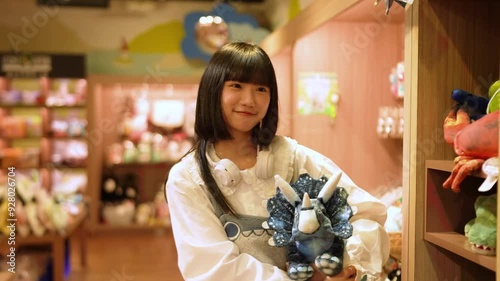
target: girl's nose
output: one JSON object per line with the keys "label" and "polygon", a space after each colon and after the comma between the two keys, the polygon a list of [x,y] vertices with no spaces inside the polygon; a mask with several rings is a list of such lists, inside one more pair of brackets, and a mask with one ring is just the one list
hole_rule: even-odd
{"label": "girl's nose", "polygon": [[248,87],[244,89],[242,97],[242,103],[247,106],[254,106],[255,104],[255,96],[254,90]]}

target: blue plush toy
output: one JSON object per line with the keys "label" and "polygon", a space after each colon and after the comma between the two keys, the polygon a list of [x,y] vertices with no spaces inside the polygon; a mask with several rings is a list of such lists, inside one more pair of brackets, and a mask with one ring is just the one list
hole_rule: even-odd
{"label": "blue plush toy", "polygon": [[313,269],[311,265],[313,262],[325,275],[332,276],[337,274],[343,269],[343,259],[345,240],[352,235],[352,226],[349,222],[353,212],[347,202],[348,195],[345,188],[336,186],[340,180],[341,174],[335,175],[328,179],[324,176],[318,179],[314,179],[304,170],[295,183],[289,184],[278,175],[275,176],[277,191],[274,197],[269,200],[267,206],[270,216],[267,222],[268,226],[276,231],[269,241],[271,245],[288,247],[288,276],[294,280],[308,280],[313,274]]}

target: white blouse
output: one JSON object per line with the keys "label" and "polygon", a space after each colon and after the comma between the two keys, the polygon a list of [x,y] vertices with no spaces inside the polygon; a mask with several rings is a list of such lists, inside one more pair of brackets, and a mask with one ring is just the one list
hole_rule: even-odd
{"label": "white blouse", "polygon": [[[194,152],[185,157],[170,170],[166,186],[166,193],[169,206],[173,233],[178,254],[178,266],[185,280],[221,281],[226,280],[243,280],[253,281],[290,280],[286,273],[274,265],[263,263],[246,253],[241,253],[235,243],[229,240],[209,198],[194,157]],[[354,213],[350,221],[353,226],[353,233],[346,243],[343,266],[353,265],[358,269],[356,281],[367,275],[368,280],[377,280],[389,255],[390,242],[387,234],[383,227],[386,219],[386,207],[377,199],[355,185],[344,172],[338,186],[344,187],[349,195],[347,199]],[[298,178],[301,169],[306,169],[313,179],[338,173],[341,169],[329,159],[317,152],[298,144],[291,138],[276,136],[269,147],[274,156],[274,172],[290,183]],[[261,179],[255,176],[254,167],[240,171],[242,179],[235,187],[227,187],[218,182],[219,188],[238,214],[268,217],[266,202],[275,194],[276,190],[273,176],[269,179]],[[211,165],[220,160],[213,151],[213,147],[209,147],[207,153]]]}

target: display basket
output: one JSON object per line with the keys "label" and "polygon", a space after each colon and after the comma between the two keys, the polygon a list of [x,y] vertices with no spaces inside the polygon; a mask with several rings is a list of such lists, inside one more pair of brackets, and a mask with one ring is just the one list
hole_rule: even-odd
{"label": "display basket", "polygon": [[394,258],[398,260],[401,260],[402,248],[402,233],[400,232],[389,232],[390,244],[390,255]]}

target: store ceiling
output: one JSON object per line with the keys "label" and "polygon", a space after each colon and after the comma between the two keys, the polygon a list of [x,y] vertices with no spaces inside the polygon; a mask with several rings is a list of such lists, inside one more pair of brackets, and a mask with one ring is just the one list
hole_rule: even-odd
{"label": "store ceiling", "polygon": [[[136,1],[137,2],[186,2],[186,0],[181,1],[179,0],[63,0],[65,1],[59,0],[35,0],[37,4],[42,5],[47,5],[70,6],[74,6],[79,7],[77,6],[98,7],[107,7],[111,1],[117,1],[124,2],[128,1],[132,2]],[[187,0],[190,2],[215,2],[213,3],[223,2],[231,4],[242,3],[246,3],[250,4],[255,3],[263,3],[267,0]]]}

